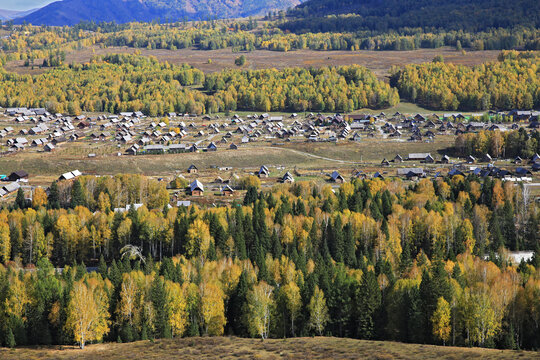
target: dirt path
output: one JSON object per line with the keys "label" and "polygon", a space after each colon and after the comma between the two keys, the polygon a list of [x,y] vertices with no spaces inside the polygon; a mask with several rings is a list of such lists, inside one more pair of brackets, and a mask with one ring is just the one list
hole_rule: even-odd
{"label": "dirt path", "polygon": [[293,149],[281,147],[267,146],[263,147],[265,148],[274,149],[285,150],[301,155],[316,158],[327,161],[340,163],[345,164],[360,164],[360,162],[351,161],[345,160],[334,159],[313,154]]}

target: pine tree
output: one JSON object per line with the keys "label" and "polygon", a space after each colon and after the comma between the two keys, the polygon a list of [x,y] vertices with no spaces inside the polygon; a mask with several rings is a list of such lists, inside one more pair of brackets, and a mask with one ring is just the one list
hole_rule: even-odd
{"label": "pine tree", "polygon": [[98,272],[104,279],[108,277],[108,275],[107,266],[103,256],[103,254],[101,254],[99,261],[97,272],[98,270]]}
{"label": "pine tree", "polygon": [[249,186],[247,189],[246,196],[245,194],[244,201],[244,205],[250,205],[254,203],[257,199],[258,193],[257,194],[257,189],[253,186]]}
{"label": "pine tree", "polygon": [[78,206],[85,206],[85,198],[82,186],[79,180],[75,180],[72,187],[71,194],[71,207],[74,208]]}
{"label": "pine tree", "polygon": [[346,224],[344,228],[344,240],[345,244],[344,263],[349,267],[356,268],[357,261],[356,260],[356,241],[354,237],[352,226],[350,224]]}
{"label": "pine tree", "polygon": [[236,336],[247,336],[248,334],[247,327],[245,323],[246,319],[244,314],[245,314],[247,299],[247,295],[250,289],[248,281],[248,275],[244,269],[241,274],[237,285],[230,297],[227,308],[228,330],[227,332]]}
{"label": "pine tree", "polygon": [[157,337],[162,338],[171,338],[172,336],[169,319],[169,312],[168,305],[164,283],[160,276],[156,274],[152,283],[151,294],[151,298],[155,313],[155,323],[156,333]]}
{"label": "pine tree", "polygon": [[372,339],[375,334],[375,316],[381,305],[381,293],[375,273],[371,271],[368,271],[362,275],[362,280],[359,287],[357,296],[358,300],[357,308],[358,318],[358,334],[361,339]]}
{"label": "pine tree", "polygon": [[244,234],[244,229],[243,222],[244,224],[244,219],[241,207],[237,207],[235,215],[235,221],[234,234],[233,238],[236,246],[236,251],[237,255],[240,260],[245,260],[247,257],[247,251],[245,239]]}
{"label": "pine tree", "polygon": [[14,335],[12,330],[10,326],[6,326],[5,335],[5,343],[6,347],[10,348],[14,348],[16,345],[16,343]]}
{"label": "pine tree", "polygon": [[20,186],[17,192],[15,203],[15,208],[18,209],[25,209],[26,207],[26,201],[24,196],[24,192]]}
{"label": "pine tree", "polygon": [[282,245],[280,240],[275,229],[274,230],[271,237],[272,249],[272,257],[276,259],[277,259],[281,258],[282,252]]}

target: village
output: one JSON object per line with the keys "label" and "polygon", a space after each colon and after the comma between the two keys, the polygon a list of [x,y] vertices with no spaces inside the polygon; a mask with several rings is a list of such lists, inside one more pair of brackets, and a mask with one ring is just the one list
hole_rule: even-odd
{"label": "village", "polygon": [[[298,151],[336,165],[331,168],[327,166],[307,169],[297,166],[291,168],[275,163],[261,163],[255,167],[247,166],[234,167],[222,163],[205,167],[196,162],[171,174],[166,172],[155,176],[161,181],[167,181],[171,194],[171,204],[189,204],[189,199],[203,202],[205,193],[234,199],[242,188],[242,179],[248,176],[257,176],[263,186],[272,186],[276,183],[292,183],[299,180],[318,181],[336,187],[355,178],[361,179],[395,177],[408,181],[416,181],[420,178],[474,174],[479,177],[488,176],[518,183],[533,183],[540,169],[540,156],[536,153],[530,158],[494,158],[487,153],[477,159],[471,155],[461,158],[454,156],[451,148],[438,150],[437,153],[419,152],[396,153],[391,157],[373,156],[350,161],[310,154],[306,146],[317,144],[327,146],[342,144],[359,145],[373,140],[388,152],[397,144],[432,144],[442,138],[451,140],[460,134],[484,131],[505,131],[522,129],[529,133],[539,128],[539,112],[527,111],[494,112],[465,114],[459,113],[437,114],[358,114],[264,114],[204,115],[167,113],[162,118],[150,118],[139,112],[126,112],[115,115],[108,114],[69,116],[61,114],[50,114],[44,109],[10,108],[2,111],[0,122],[1,153],[8,158],[15,158],[26,153],[36,153],[40,156],[54,156],[65,148],[76,147],[79,152],[88,150],[82,157],[90,160],[99,156],[117,157],[118,162],[124,157],[142,157],[151,163],[163,156],[184,157],[188,154],[234,152],[239,150],[254,151],[268,147],[292,147]],[[0,198],[12,198],[21,186],[30,196],[35,186],[48,186],[49,180],[70,181],[83,174],[101,176],[113,174],[80,171],[66,168],[64,173],[46,177],[47,181],[33,181],[34,176],[29,169],[16,168],[9,174],[0,174]],[[91,150],[96,148],[103,150],[100,156]]]}

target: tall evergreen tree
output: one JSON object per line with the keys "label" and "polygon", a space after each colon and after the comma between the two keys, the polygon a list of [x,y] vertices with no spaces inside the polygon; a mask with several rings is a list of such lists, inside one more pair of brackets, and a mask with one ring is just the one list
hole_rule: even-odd
{"label": "tall evergreen tree", "polygon": [[381,305],[381,293],[376,275],[373,271],[368,271],[363,274],[361,283],[357,290],[357,302],[358,324],[358,336],[363,339],[372,339],[375,334],[375,321],[376,313],[378,312]]}
{"label": "tall evergreen tree", "polygon": [[74,181],[71,191],[71,207],[74,208],[78,206],[85,206],[86,200],[85,202],[85,197],[82,186],[79,180],[78,179]]}

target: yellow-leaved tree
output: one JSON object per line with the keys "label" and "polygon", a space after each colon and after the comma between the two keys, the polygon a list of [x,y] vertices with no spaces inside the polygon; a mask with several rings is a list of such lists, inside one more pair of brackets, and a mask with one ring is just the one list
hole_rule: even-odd
{"label": "yellow-leaved tree", "polygon": [[313,295],[310,300],[308,307],[310,315],[310,326],[317,331],[317,333],[321,336],[328,320],[329,320],[328,309],[326,305],[326,302],[323,291],[316,285]]}
{"label": "yellow-leaved tree", "polygon": [[187,234],[187,248],[188,254],[192,257],[198,257],[201,259],[201,263],[203,264],[207,253],[213,240],[212,236],[210,234],[208,225],[201,219],[197,219],[189,226]]}
{"label": "yellow-leaved tree", "polygon": [[451,311],[449,303],[443,297],[439,297],[437,304],[436,310],[433,314],[431,319],[433,327],[433,334],[435,337],[443,342],[443,345],[449,340],[451,331],[450,321],[451,319]]}
{"label": "yellow-leaved tree", "polygon": [[73,333],[76,342],[79,343],[81,349],[83,349],[87,341],[98,341],[102,340],[103,336],[108,333],[109,329],[108,297],[105,291],[103,281],[97,278],[88,278],[75,282],[71,291],[67,311],[67,317],[65,326],[67,330]]}
{"label": "yellow-leaved tree", "polygon": [[40,187],[36,187],[34,191],[32,197],[32,207],[36,209],[47,204],[47,195],[44,189]]}
{"label": "yellow-leaved tree", "polygon": [[207,283],[201,283],[200,287],[201,303],[201,314],[202,314],[204,330],[205,334],[215,336],[219,336],[223,334],[225,323],[226,325],[224,298],[224,294],[218,283],[214,282],[209,282]]}
{"label": "yellow-leaved tree", "polygon": [[252,290],[248,294],[248,307],[249,331],[252,336],[259,336],[263,339],[267,339],[270,328],[270,317],[273,304],[272,294],[274,288],[262,280],[260,283],[254,286]]}
{"label": "yellow-leaved tree", "polygon": [[165,285],[167,290],[167,301],[169,305],[170,313],[169,320],[171,327],[173,336],[182,336],[186,328],[188,323],[187,300],[183,289],[180,284],[169,281],[166,281]]}
{"label": "yellow-leaved tree", "polygon": [[10,233],[10,229],[8,224],[0,221],[0,262],[7,262],[10,258],[11,246]]}
{"label": "yellow-leaved tree", "polygon": [[291,323],[291,331],[294,337],[295,336],[294,323],[295,320],[298,316],[302,306],[302,301],[299,288],[297,284],[292,281],[283,287],[283,291],[286,299],[286,305],[289,312]]}

